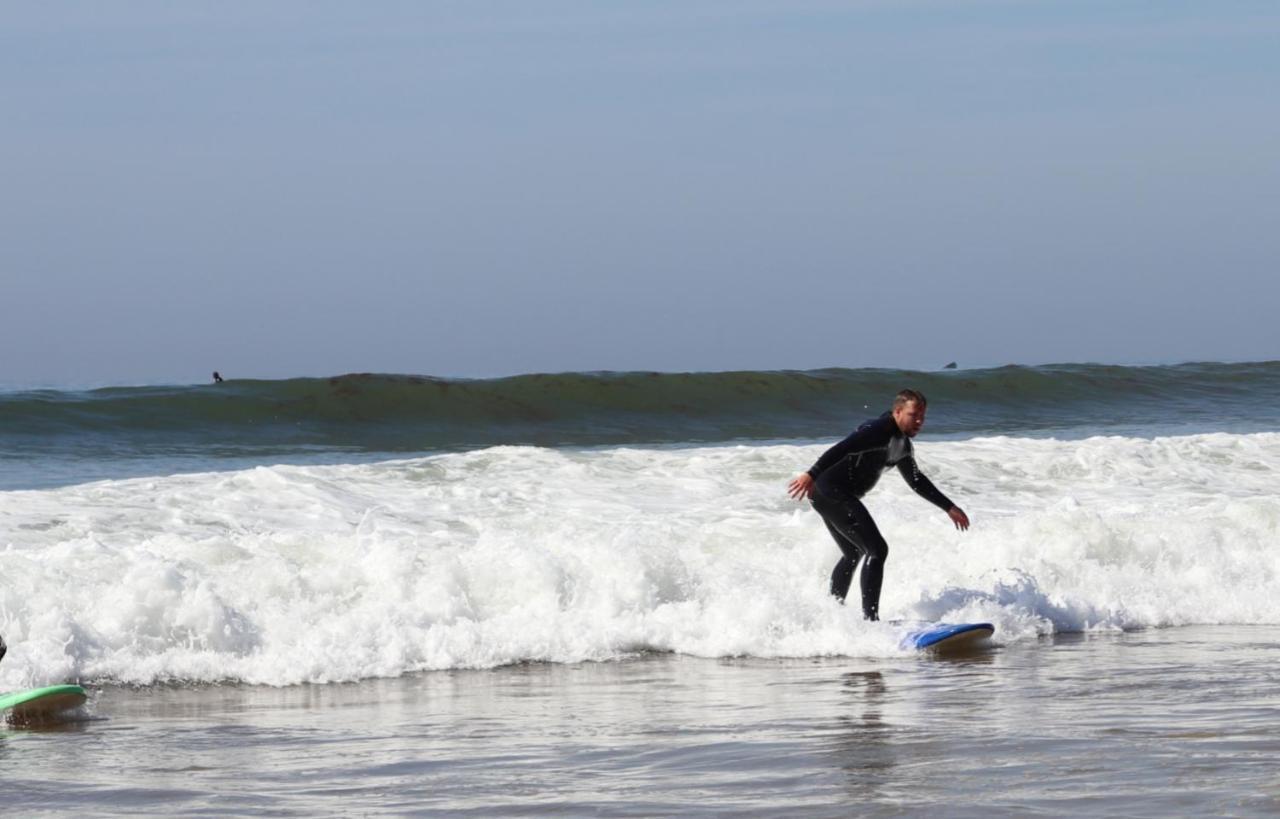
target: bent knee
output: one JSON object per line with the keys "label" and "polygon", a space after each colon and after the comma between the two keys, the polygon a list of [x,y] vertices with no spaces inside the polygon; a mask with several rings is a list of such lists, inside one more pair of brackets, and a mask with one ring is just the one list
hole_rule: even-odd
{"label": "bent knee", "polygon": [[876,560],[882,562],[888,561],[889,549],[888,544],[882,539],[876,539],[876,540],[865,544],[868,560]]}

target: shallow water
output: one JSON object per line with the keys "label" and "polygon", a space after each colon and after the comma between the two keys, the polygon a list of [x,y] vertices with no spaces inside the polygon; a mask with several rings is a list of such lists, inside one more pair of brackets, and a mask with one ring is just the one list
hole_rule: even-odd
{"label": "shallow water", "polygon": [[1054,637],[1014,644],[959,658],[703,659],[667,654],[603,663],[522,665],[475,671],[439,671],[340,685],[101,688],[89,708],[92,720],[57,729],[0,731],[1,794],[6,808],[22,813],[125,815],[541,814],[656,815],[722,814],[899,815],[933,811],[951,815],[1008,814],[1058,816],[1070,813],[1146,816],[1207,814],[1272,815],[1279,809],[1280,627],[1216,626]]}

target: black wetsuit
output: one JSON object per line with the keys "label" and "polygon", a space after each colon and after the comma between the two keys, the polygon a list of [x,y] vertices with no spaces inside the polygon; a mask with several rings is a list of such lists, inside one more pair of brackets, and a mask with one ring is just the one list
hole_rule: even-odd
{"label": "black wetsuit", "polygon": [[921,473],[916,464],[911,440],[900,431],[890,411],[878,418],[865,422],[846,438],[826,451],[807,473],[816,480],[810,502],[821,515],[843,555],[831,574],[831,593],[843,602],[859,560],[863,560],[861,587],[864,617],[871,620],[878,620],[878,606],[888,548],[875,523],[860,499],[875,486],[884,471],[895,465],[915,493],[947,512],[953,503]]}

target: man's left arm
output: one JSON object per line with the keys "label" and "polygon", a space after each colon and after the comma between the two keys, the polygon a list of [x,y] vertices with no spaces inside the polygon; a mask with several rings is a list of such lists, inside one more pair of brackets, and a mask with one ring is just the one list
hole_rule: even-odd
{"label": "man's left arm", "polygon": [[911,488],[919,495],[947,513],[957,529],[966,530],[969,526],[969,521],[966,514],[940,491],[924,474],[920,472],[913,453],[898,462],[897,466],[900,473]]}

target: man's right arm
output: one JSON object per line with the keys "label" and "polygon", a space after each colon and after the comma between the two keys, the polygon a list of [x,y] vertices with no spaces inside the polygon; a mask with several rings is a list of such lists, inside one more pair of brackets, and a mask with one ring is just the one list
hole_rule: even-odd
{"label": "man's right arm", "polygon": [[885,445],[887,439],[881,418],[864,424],[844,439],[828,449],[806,473],[815,480],[826,470],[850,453],[862,451]]}
{"label": "man's right arm", "polygon": [[[843,440],[828,449],[808,471],[802,473],[790,482],[787,490],[793,499],[800,500],[811,496],[815,482],[820,474],[850,453],[884,446],[887,442],[889,433],[884,425],[884,419],[878,419],[865,423]],[[887,423],[893,423],[891,417]]]}

